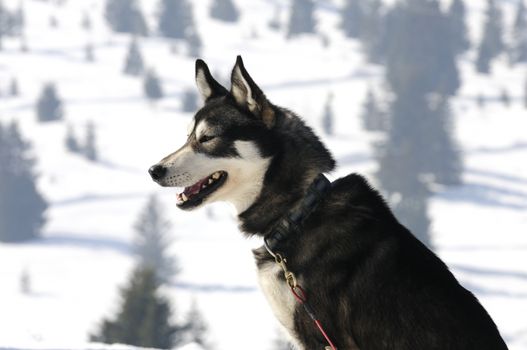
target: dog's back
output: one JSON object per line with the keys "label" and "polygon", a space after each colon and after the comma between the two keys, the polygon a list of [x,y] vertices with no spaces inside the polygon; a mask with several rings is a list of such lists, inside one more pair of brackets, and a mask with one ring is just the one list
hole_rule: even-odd
{"label": "dog's back", "polygon": [[[300,239],[291,239],[287,251],[291,269],[299,272],[313,306],[340,349],[351,349],[357,346],[361,349],[494,349],[507,349],[493,321],[475,297],[460,285],[442,261],[421,243],[403,226],[396,220],[379,194],[359,175],[350,175],[334,182],[330,192],[317,210],[306,222]],[[322,345],[312,341],[318,337],[308,318],[298,312],[295,322],[297,335],[306,344],[312,344],[305,349],[317,349]]]}

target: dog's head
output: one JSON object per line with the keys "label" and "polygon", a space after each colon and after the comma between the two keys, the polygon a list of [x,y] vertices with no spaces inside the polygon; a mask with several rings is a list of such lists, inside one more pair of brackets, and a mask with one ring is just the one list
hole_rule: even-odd
{"label": "dog's head", "polygon": [[231,76],[231,91],[227,90],[213,78],[206,64],[201,60],[196,60],[196,85],[205,102],[204,106],[197,112],[188,130],[188,141],[177,151],[167,156],[148,170],[152,179],[163,187],[183,187],[184,191],[177,195],[178,201],[177,206],[182,209],[194,209],[206,203],[217,201],[228,201],[234,204],[239,212],[245,210],[256,198],[260,193],[264,177],[273,153],[272,129],[275,123],[275,110],[258,86],[254,82],[245,69],[242,59],[238,57]]}

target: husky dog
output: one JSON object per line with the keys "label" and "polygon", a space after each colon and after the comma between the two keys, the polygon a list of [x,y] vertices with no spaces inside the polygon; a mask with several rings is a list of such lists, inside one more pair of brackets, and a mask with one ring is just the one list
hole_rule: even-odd
{"label": "husky dog", "polygon": [[[316,208],[303,223],[299,233],[286,238],[279,250],[287,257],[287,266],[304,289],[313,311],[324,326],[327,334],[339,350],[357,349],[424,350],[438,349],[487,350],[507,349],[495,324],[475,296],[461,286],[442,261],[415,238],[393,215],[383,199],[360,175],[354,174],[335,180]],[[330,153],[313,132],[298,116],[271,103],[246,71],[242,59],[238,57],[231,76],[231,91],[227,90],[213,78],[206,64],[201,60],[196,60],[196,84],[206,104],[195,114],[185,145],[149,169],[151,177],[161,186],[185,188],[178,196],[177,207],[190,210],[215,201],[230,201],[237,210],[240,230],[247,235],[266,236],[288,212],[299,207],[310,185],[319,173],[330,172],[336,164]],[[276,316],[299,349],[320,350],[328,344],[305,311],[293,296],[281,270],[269,252],[263,247],[254,251],[261,286]]]}

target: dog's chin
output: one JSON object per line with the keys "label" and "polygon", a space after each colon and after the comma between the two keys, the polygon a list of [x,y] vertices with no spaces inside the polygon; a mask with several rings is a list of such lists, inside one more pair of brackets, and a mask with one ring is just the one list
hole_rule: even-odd
{"label": "dog's chin", "polygon": [[223,171],[218,171],[200,180],[191,186],[185,187],[184,191],[177,195],[177,208],[184,210],[194,210],[206,203],[207,199],[220,188],[224,185],[229,173]]}

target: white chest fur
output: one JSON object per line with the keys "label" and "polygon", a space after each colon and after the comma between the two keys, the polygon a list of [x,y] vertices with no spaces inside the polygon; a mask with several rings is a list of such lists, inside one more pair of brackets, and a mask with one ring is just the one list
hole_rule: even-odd
{"label": "white chest fur", "polygon": [[259,284],[264,294],[276,317],[287,331],[298,349],[302,349],[295,338],[294,323],[294,315],[297,304],[286,282],[278,277],[283,273],[279,265],[270,262],[260,267],[258,271]]}

